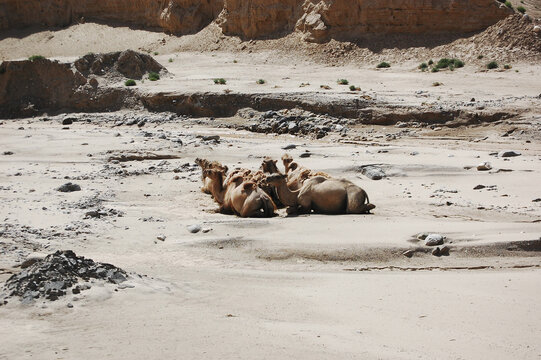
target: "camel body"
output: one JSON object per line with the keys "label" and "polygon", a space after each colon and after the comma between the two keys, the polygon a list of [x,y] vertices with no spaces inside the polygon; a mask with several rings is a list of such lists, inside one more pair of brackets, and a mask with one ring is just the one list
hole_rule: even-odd
{"label": "camel body", "polygon": [[220,211],[224,213],[232,213],[242,217],[272,217],[276,208],[271,198],[252,181],[245,181],[241,175],[230,178],[225,186],[223,180],[223,172],[211,169],[206,171],[206,177],[210,179],[211,192],[215,200],[220,206]]}
{"label": "camel body", "polygon": [[280,199],[285,205],[289,206],[288,212],[308,213],[312,212],[324,214],[359,214],[368,213],[376,206],[369,203],[369,198],[364,190],[350,181],[345,179],[329,179],[322,176],[317,176],[306,180],[300,190],[292,190],[288,188],[286,177],[282,175],[273,175],[267,178],[267,182],[276,187]]}

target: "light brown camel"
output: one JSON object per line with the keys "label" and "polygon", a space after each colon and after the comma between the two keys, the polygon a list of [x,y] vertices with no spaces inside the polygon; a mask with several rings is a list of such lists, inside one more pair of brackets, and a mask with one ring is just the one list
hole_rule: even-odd
{"label": "light brown camel", "polygon": [[216,161],[210,161],[206,159],[196,158],[195,163],[201,167],[202,171],[202,179],[203,185],[201,188],[202,193],[211,194],[209,184],[210,180],[205,176],[205,170],[214,169],[222,171],[227,174],[228,167]]}
{"label": "light brown camel", "polygon": [[303,166],[300,166],[298,163],[294,162],[292,157],[288,154],[284,154],[282,157],[282,161],[285,168],[285,172],[287,175],[287,186],[292,190],[297,190],[301,188],[303,184],[306,180],[317,176],[321,176],[327,178],[331,178],[331,176],[324,172],[316,172]]}
{"label": "light brown camel", "polygon": [[278,193],[280,200],[288,207],[288,213],[309,213],[313,211],[317,213],[328,214],[361,214],[368,213],[376,206],[369,203],[369,198],[365,191],[360,187],[345,179],[329,179],[321,176],[317,176],[306,180],[300,190],[291,190],[288,186],[286,176],[279,174],[267,176],[267,183],[274,186]]}
{"label": "light brown camel", "polygon": [[252,181],[245,181],[241,175],[230,178],[226,186],[223,179],[224,172],[219,170],[210,169],[205,171],[205,176],[210,179],[210,188],[214,199],[220,206],[220,211],[224,213],[233,213],[242,217],[272,217],[276,208],[271,198]]}

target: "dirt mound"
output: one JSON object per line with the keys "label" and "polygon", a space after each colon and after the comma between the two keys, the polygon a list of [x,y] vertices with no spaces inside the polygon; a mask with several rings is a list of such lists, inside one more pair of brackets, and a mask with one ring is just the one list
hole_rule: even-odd
{"label": "dirt mound", "polygon": [[532,19],[528,16],[523,16],[515,14],[491,26],[481,33],[468,39],[470,43],[487,46],[504,48],[525,50],[533,52],[541,53],[541,33],[534,32],[534,26],[541,25],[541,21]]}
{"label": "dirt mound", "polygon": [[103,54],[95,54],[91,53],[86,55],[75,61],[74,65],[76,69],[86,77],[92,75],[114,77],[125,77],[133,79],[141,79],[147,72],[158,72],[167,70],[150,56],[130,50],[121,52],[115,52]]}
{"label": "dirt mound", "polygon": [[131,90],[121,87],[99,86],[115,81],[123,81],[124,77],[140,79],[144,74],[151,71],[160,72],[168,71],[149,56],[129,50],[128,51],[103,54],[89,54],[72,63],[63,63],[42,58],[36,58],[32,60],[14,61],[7,61],[0,64],[0,117],[27,116],[33,116],[47,110],[56,110],[73,111],[82,110],[86,112],[99,111],[113,111],[132,104]]}
{"label": "dirt mound", "polygon": [[34,299],[43,298],[53,301],[66,294],[67,290],[73,287],[72,293],[76,294],[83,290],[90,288],[88,284],[81,286],[74,286],[81,281],[87,281],[91,279],[96,279],[115,284],[119,284],[127,280],[128,276],[125,271],[110,264],[95,262],[93,260],[78,256],[71,250],[65,251],[58,251],[33,264],[19,273],[12,276],[7,280],[4,289],[7,295],[1,304],[7,303],[7,298],[14,297],[20,297],[23,303],[31,303]]}

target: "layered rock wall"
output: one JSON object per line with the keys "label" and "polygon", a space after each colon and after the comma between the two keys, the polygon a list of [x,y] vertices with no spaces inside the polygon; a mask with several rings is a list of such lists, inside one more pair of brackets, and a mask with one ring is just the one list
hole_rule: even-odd
{"label": "layered rock wall", "polygon": [[0,29],[37,25],[52,26],[64,26],[81,21],[106,21],[130,24],[181,34],[197,32],[215,20],[225,34],[240,36],[245,39],[276,37],[295,31],[301,32],[308,41],[325,41],[331,38],[351,40],[368,33],[417,33],[440,32],[469,32],[485,29],[513,12],[496,0],[0,0]]}

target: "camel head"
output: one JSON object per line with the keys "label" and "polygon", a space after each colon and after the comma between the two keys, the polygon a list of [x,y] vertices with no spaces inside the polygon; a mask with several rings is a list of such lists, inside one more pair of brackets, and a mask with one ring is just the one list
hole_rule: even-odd
{"label": "camel head", "polygon": [[286,182],[287,176],[288,175],[280,174],[271,174],[273,175],[268,175],[265,180],[265,181],[268,185],[275,186],[276,186],[283,182]]}
{"label": "camel head", "polygon": [[228,167],[216,161],[212,161],[212,162],[206,159],[196,158],[195,163],[201,167],[203,171],[203,177],[205,177],[205,170],[212,169],[218,170],[224,172],[224,174],[228,172]]}
{"label": "camel head", "polygon": [[293,158],[288,154],[284,154],[281,158],[282,161],[285,167],[286,166],[287,168],[286,164],[290,164],[293,160]]}
{"label": "camel head", "polygon": [[272,174],[275,173],[279,173],[279,171],[276,165],[277,164],[277,160],[274,160],[266,156],[262,163],[261,168],[260,168],[263,172]]}
{"label": "camel head", "polygon": [[203,172],[203,176],[206,177],[207,177],[212,180],[219,181],[221,184],[224,173],[223,170],[213,169],[205,169]]}
{"label": "camel head", "polygon": [[289,165],[289,170],[292,171],[296,170],[298,167],[298,163],[294,162],[291,162]]}

